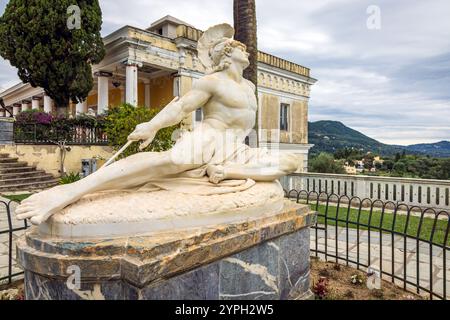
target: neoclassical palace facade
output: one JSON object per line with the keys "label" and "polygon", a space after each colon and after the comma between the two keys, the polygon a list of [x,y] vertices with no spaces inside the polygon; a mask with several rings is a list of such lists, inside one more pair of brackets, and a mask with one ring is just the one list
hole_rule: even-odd
{"label": "neoclassical palace facade", "polygon": [[[105,37],[106,55],[101,63],[93,66],[95,86],[84,103],[71,104],[68,111],[72,115],[90,112],[101,113],[109,107],[125,102],[135,105],[140,105],[153,108],[161,108],[171,101],[174,96],[181,96],[191,89],[193,83],[204,74],[204,69],[197,57],[196,47],[201,31],[171,16],[166,16],[152,24],[148,29],[144,30],[126,25]],[[308,138],[308,105],[311,87],[317,81],[311,77],[308,68],[263,52],[258,53],[258,62],[259,128],[261,132],[268,129],[271,133],[267,143],[299,155],[300,171],[306,170],[309,149]],[[55,109],[52,99],[44,94],[43,89],[21,83],[6,90],[0,94],[11,113],[15,115],[24,110],[39,109],[54,113]],[[191,126],[202,120],[201,109],[191,115],[184,123]],[[0,109],[0,117],[6,117],[7,113]]]}

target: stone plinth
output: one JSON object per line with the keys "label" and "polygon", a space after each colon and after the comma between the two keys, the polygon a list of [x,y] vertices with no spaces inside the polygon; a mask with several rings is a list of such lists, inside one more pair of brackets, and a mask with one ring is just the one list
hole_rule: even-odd
{"label": "stone plinth", "polygon": [[[18,258],[25,271],[26,298],[31,300],[66,299],[116,299],[127,300],[132,299],[153,300],[166,299],[207,300],[250,299],[300,299],[309,298],[309,226],[315,221],[315,215],[308,207],[286,201],[283,208],[274,214],[247,217],[240,221],[212,226],[150,233],[146,235],[84,240],[58,238],[41,233],[38,228],[33,228],[17,243]],[[81,286],[76,287],[76,269],[80,271]]]}

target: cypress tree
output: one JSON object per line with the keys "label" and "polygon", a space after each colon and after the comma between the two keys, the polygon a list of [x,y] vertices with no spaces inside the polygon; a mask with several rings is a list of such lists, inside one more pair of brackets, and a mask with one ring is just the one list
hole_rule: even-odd
{"label": "cypress tree", "polygon": [[84,101],[93,87],[92,70],[90,65],[99,63],[106,53],[100,33],[102,21],[102,15],[98,0],[10,0],[0,21],[0,55],[9,61],[11,65],[18,69],[18,75],[24,83],[29,83],[34,87],[41,87],[55,102],[58,107],[67,107],[69,100],[75,103]]}

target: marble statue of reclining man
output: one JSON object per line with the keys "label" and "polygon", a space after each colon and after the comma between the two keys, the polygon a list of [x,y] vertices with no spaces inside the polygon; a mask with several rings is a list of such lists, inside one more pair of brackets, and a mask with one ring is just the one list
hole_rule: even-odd
{"label": "marble statue of reclining man", "polygon": [[169,151],[157,153],[151,152],[142,152],[116,162],[75,183],[68,185],[62,185],[34,195],[23,201],[16,211],[18,219],[31,219],[32,224],[39,225],[54,214],[88,194],[110,190],[125,190],[144,185],[153,179],[163,179],[167,177],[208,177],[211,183],[217,184],[224,180],[241,179],[251,179],[255,181],[271,181],[296,171],[298,167],[298,161],[296,155],[280,154],[274,159],[260,150],[247,147],[243,142],[255,125],[257,102],[254,85],[243,77],[243,70],[250,65],[245,45],[233,39],[234,29],[225,23],[208,29],[199,41],[198,48],[199,59],[206,68],[206,75],[195,83],[191,91],[168,105],[149,122],[138,125],[128,139],[132,141],[146,141],[144,147],[152,140],[160,129],[178,124],[191,113],[202,106],[204,114],[203,123],[192,131],[183,135]]}

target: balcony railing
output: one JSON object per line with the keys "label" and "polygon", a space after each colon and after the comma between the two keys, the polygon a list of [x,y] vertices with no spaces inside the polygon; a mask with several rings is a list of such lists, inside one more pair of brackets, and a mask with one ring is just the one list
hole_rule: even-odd
{"label": "balcony railing", "polygon": [[77,125],[61,128],[54,128],[56,127],[41,124],[31,123],[29,124],[25,124],[15,125],[14,132],[14,142],[22,144],[54,144],[60,141],[65,141],[66,144],[73,145],[108,145],[108,138],[102,127],[96,127]]}
{"label": "balcony railing", "polygon": [[409,206],[430,207],[447,210],[450,210],[450,180],[436,180],[370,176],[354,175],[345,175],[314,173],[303,173],[291,175],[282,179],[283,187],[287,190],[297,189],[312,192],[334,194],[339,196],[358,197],[362,199],[389,201],[405,204]]}

